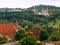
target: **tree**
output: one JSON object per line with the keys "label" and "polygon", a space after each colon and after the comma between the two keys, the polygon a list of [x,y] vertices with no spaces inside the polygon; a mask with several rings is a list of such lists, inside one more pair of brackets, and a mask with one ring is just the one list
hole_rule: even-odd
{"label": "tree", "polygon": [[57,36],[55,35],[51,35],[48,40],[51,41],[58,41],[59,40]]}
{"label": "tree", "polygon": [[7,38],[4,37],[0,37],[0,44],[3,44],[8,42]]}
{"label": "tree", "polygon": [[20,40],[19,43],[21,43],[21,45],[36,45],[36,40],[34,36],[30,35],[29,35],[25,37]]}
{"label": "tree", "polygon": [[51,41],[60,41],[60,31],[56,31],[54,32],[50,35],[48,40]]}
{"label": "tree", "polygon": [[49,39],[48,38],[48,31],[46,30],[40,30],[39,37],[41,42],[42,41]]}
{"label": "tree", "polygon": [[49,35],[56,31],[56,28],[54,28],[51,26],[52,27],[48,27],[47,30],[49,34]]}
{"label": "tree", "polygon": [[21,38],[25,37],[24,31],[22,30],[18,30],[18,32],[16,32],[15,38],[16,40],[20,40]]}
{"label": "tree", "polygon": [[23,28],[27,31],[32,31],[33,27],[33,25],[31,24],[28,25]]}

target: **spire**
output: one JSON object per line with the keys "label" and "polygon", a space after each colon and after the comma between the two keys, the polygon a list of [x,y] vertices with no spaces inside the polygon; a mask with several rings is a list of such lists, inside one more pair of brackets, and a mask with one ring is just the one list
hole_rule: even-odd
{"label": "spire", "polygon": [[34,14],[38,14],[38,9],[37,11],[36,7],[33,7],[32,12],[33,10]]}

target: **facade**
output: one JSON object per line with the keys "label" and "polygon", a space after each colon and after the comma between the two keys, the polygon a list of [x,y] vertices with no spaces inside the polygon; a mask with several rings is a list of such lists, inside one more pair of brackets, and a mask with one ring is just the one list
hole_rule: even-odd
{"label": "facade", "polygon": [[45,16],[49,16],[48,9],[49,8],[43,9],[42,7],[42,14]]}
{"label": "facade", "polygon": [[34,12],[35,16],[36,14],[39,15],[49,16],[48,9],[49,8],[44,9],[43,7],[40,13],[35,7],[31,10]]}
{"label": "facade", "polygon": [[35,7],[31,10],[35,13],[33,14],[38,14],[38,11]]}

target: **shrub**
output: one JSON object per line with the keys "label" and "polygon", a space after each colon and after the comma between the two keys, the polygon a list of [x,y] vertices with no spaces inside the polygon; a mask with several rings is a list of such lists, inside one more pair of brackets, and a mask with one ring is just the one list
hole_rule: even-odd
{"label": "shrub", "polygon": [[40,30],[39,37],[41,42],[42,41],[49,39],[48,38],[48,31],[44,30]]}
{"label": "shrub", "polygon": [[0,37],[0,44],[3,44],[8,42],[7,38],[3,37],[5,38]]}
{"label": "shrub", "polygon": [[49,38],[50,41],[58,41],[59,40],[57,36],[55,35],[51,35]]}
{"label": "shrub", "polygon": [[29,35],[25,37],[20,40],[19,43],[21,43],[21,45],[36,45],[36,40],[34,36],[30,35]]}
{"label": "shrub", "polygon": [[25,37],[24,31],[22,30],[18,30],[18,32],[16,32],[15,38],[17,41],[20,40],[20,39]]}

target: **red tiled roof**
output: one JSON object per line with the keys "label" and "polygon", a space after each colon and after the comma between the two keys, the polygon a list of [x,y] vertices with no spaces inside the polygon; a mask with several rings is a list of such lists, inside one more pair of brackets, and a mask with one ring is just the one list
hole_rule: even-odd
{"label": "red tiled roof", "polygon": [[15,24],[0,24],[0,34],[5,35],[7,35],[7,37],[11,37],[13,35],[14,36],[16,32],[17,29],[18,31],[18,26]]}

